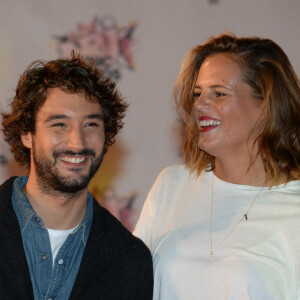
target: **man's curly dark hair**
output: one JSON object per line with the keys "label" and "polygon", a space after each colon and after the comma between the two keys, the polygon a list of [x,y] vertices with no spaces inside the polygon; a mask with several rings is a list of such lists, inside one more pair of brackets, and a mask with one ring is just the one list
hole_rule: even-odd
{"label": "man's curly dark hair", "polygon": [[90,101],[96,101],[101,105],[104,116],[105,135],[104,152],[106,152],[108,147],[115,142],[114,138],[117,133],[123,126],[123,119],[128,105],[125,103],[116,89],[116,84],[109,79],[105,79],[100,70],[96,68],[94,64],[86,61],[78,54],[73,52],[70,59],[58,59],[47,62],[39,61],[35,61],[27,67],[25,71],[21,76],[16,89],[16,94],[11,103],[12,108],[11,113],[2,113],[2,122],[5,139],[9,144],[17,162],[28,167],[30,164],[30,150],[24,146],[21,140],[21,135],[30,132],[35,134],[35,123],[37,114],[47,97],[50,88],[59,88],[67,93],[74,94],[82,94]]}

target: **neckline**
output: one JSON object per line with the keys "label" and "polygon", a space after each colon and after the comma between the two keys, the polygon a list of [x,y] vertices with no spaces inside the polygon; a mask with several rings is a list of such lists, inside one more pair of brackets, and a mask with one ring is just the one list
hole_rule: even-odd
{"label": "neckline", "polygon": [[276,186],[268,187],[270,186],[263,187],[259,186],[243,185],[232,183],[225,181],[214,175],[213,171],[206,172],[212,181],[213,175],[214,177],[215,186],[219,186],[223,188],[233,189],[238,190],[259,191],[268,191],[266,190],[273,191],[278,191],[289,188],[290,187],[298,187],[299,190],[300,188],[300,180],[294,180],[287,182],[289,183],[284,183]]}

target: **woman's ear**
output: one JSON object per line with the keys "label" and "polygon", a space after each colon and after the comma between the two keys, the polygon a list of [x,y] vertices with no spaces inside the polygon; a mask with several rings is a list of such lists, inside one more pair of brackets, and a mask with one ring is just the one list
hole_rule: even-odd
{"label": "woman's ear", "polygon": [[25,134],[21,134],[21,140],[23,144],[26,148],[31,149],[32,147],[32,136],[31,132],[29,132]]}

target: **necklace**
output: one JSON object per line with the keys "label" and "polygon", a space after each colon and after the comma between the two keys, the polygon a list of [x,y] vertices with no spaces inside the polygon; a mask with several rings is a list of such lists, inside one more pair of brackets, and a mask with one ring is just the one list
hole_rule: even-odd
{"label": "necklace", "polygon": [[214,180],[215,176],[213,173],[212,185],[211,196],[211,200],[210,219],[210,252],[209,256],[212,257],[214,256],[214,252],[230,235],[245,218],[246,222],[248,219],[248,214],[251,209],[256,201],[258,197],[263,189],[263,187],[261,188],[255,197],[251,204],[247,210],[238,221],[224,237],[214,248],[213,245],[212,230],[213,216],[213,200],[214,196],[213,194]]}

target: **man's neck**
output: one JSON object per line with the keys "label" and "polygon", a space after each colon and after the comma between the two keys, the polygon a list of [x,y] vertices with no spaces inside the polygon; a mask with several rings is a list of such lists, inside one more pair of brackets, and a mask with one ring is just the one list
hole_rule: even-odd
{"label": "man's neck", "polygon": [[55,193],[48,192],[42,191],[34,177],[29,176],[28,181],[26,185],[23,189],[23,191],[26,195],[31,205],[34,210],[43,220],[45,224],[46,228],[53,229],[58,229],[63,230],[70,229],[74,227],[80,223],[84,218],[87,207],[87,198],[88,192],[87,188],[79,192],[73,194]]}

